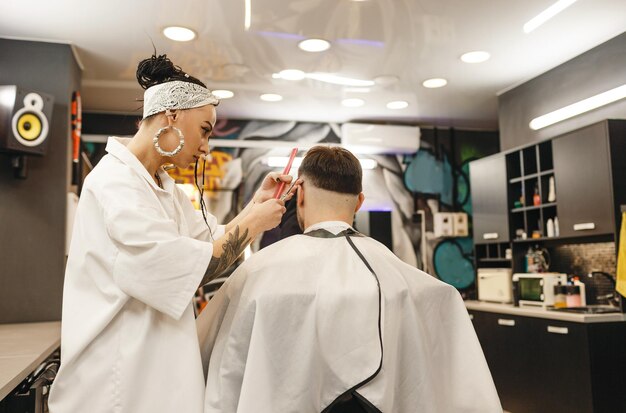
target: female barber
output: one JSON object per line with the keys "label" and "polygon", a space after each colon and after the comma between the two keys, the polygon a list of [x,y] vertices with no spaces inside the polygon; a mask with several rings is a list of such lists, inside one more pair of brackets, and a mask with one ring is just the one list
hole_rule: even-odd
{"label": "female barber", "polygon": [[277,181],[291,182],[291,177],[272,174],[267,176],[251,202],[233,221],[224,226],[217,225],[216,218],[206,212],[202,201],[202,213],[195,210],[187,197],[162,168],[165,163],[184,168],[209,154],[209,137],[215,124],[218,101],[201,81],[187,74],[163,55],[143,60],[138,66],[137,79],[145,90],[143,116],[138,132],[130,139],[110,138],[103,158],[85,180],[75,219],[73,236],[65,276],[62,321],[61,366],[51,390],[49,405],[51,413],[102,412],[155,413],[160,412],[201,413],[203,404],[204,384],[192,302],[193,295],[198,288],[222,273],[233,263],[255,236],[278,225],[285,210],[283,201],[272,198]]}

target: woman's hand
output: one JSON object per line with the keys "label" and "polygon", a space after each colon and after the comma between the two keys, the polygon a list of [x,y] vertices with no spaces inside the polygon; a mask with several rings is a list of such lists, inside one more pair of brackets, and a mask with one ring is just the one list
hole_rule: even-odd
{"label": "woman's hand", "polygon": [[286,210],[283,200],[271,198],[261,203],[255,203],[252,207],[248,217],[252,220],[253,224],[259,233],[275,228],[280,224],[282,217]]}
{"label": "woman's hand", "polygon": [[[270,172],[264,179],[261,185],[254,195],[253,200],[256,203],[262,203],[268,200],[273,198],[275,192],[278,186],[283,182],[285,183],[285,188],[288,188],[290,184],[294,178],[289,175],[283,175],[279,173],[275,172]],[[288,200],[291,195],[287,195],[284,200]]]}
{"label": "woman's hand", "polygon": [[[230,222],[226,226],[226,233],[240,224],[242,219],[246,219],[254,209],[256,215],[251,220],[247,220],[246,224],[251,226],[251,234],[255,237],[259,233],[275,227],[279,224],[284,211],[282,211],[276,222],[267,221],[267,215],[263,211],[267,212],[268,204],[261,208],[259,207],[270,200],[276,201],[280,201],[278,205],[284,210],[284,203],[292,198],[302,181],[299,179],[294,182],[292,177],[288,175],[282,175],[278,173],[270,173],[265,178],[261,186],[255,194],[251,202]],[[273,199],[277,186],[282,182],[286,183],[282,196],[278,199]],[[258,226],[259,222],[261,222],[262,226]],[[273,226],[268,227],[270,222]]]}

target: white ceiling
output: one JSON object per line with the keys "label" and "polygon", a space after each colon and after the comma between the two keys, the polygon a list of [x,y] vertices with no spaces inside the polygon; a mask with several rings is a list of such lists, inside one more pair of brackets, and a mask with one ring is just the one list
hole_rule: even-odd
{"label": "white ceiling", "polygon": [[[1,0],[0,5],[0,36],[74,43],[83,66],[83,110],[128,113],[137,110],[142,93],[134,78],[137,61],[152,54],[152,39],[159,53],[166,53],[187,72],[202,79],[213,89],[232,89],[237,96],[221,103],[218,110],[220,117],[344,122],[350,120],[396,120],[462,127],[497,128],[497,92],[536,76],[626,31],[626,0],[580,0],[529,35],[522,32],[524,24],[556,0],[251,0],[250,30],[244,28],[245,0],[114,0],[100,1],[70,0]],[[272,74],[284,69],[299,69],[308,72],[328,72],[361,79],[372,79],[379,75],[396,75],[400,80],[392,85],[376,85],[367,93],[309,80],[295,82],[272,78]],[[181,24],[196,30],[199,38],[187,43],[172,42],[161,34],[162,27]],[[319,53],[306,53],[297,47],[298,40],[308,37],[321,37],[333,42],[330,50]],[[458,59],[462,53],[482,49],[491,53],[491,59],[481,64],[465,64]],[[445,88],[426,89],[420,83],[431,77],[445,77],[449,83]],[[367,103],[359,108],[343,108],[339,102],[346,97],[361,97]],[[284,96],[283,102],[269,103],[257,99],[261,93],[278,93]],[[391,100],[407,100],[411,105],[403,110],[389,110],[384,105]]]}

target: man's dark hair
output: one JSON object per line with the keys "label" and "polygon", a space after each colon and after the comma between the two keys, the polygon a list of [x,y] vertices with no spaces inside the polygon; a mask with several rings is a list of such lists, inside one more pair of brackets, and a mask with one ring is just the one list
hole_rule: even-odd
{"label": "man's dark hair", "polygon": [[299,176],[306,176],[305,181],[309,180],[316,187],[334,192],[357,195],[362,192],[362,170],[359,160],[348,150],[338,147],[315,146],[308,151],[299,168]]}

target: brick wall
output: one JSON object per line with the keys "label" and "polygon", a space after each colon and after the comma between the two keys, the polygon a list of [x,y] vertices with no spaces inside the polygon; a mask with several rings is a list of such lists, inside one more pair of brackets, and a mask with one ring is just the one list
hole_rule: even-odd
{"label": "brick wall", "polygon": [[616,258],[615,243],[611,242],[604,243],[574,244],[560,246],[550,249],[552,263],[550,267],[551,271],[567,273],[579,276],[582,282],[586,284],[588,292],[587,304],[597,304],[596,296],[608,294],[614,290],[612,282],[601,276],[587,277],[593,271],[600,271],[608,273],[615,279],[616,265]]}

